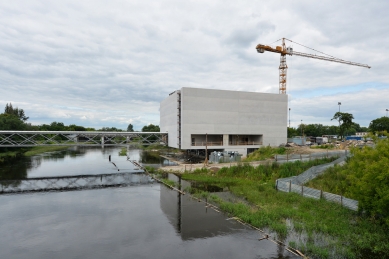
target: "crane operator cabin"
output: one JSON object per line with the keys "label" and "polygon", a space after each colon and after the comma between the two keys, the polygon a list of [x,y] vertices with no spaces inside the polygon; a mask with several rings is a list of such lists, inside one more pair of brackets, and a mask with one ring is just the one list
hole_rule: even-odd
{"label": "crane operator cabin", "polygon": [[277,146],[287,141],[287,109],[288,101],[286,94],[278,94],[234,91],[191,88],[184,87],[172,93],[160,103],[160,132],[168,132],[168,146],[185,150],[200,150],[229,151],[238,152],[244,156],[262,146]]}

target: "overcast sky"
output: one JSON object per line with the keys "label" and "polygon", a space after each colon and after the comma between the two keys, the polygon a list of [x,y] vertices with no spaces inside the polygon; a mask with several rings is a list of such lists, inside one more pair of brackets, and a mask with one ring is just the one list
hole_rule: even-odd
{"label": "overcast sky", "polygon": [[[341,103],[340,111],[354,114],[355,122],[367,127],[371,120],[384,116],[389,108],[389,66],[387,49],[389,45],[389,1],[378,0],[360,1],[311,1],[191,1],[73,0],[52,1],[34,0],[0,1],[0,110],[9,102],[24,110],[32,124],[50,123],[54,121],[99,128],[104,127],[115,127],[125,129],[130,122],[137,131],[147,124],[159,124],[159,104],[170,93],[182,87],[189,87],[258,92],[278,93],[278,79],[280,55],[268,52],[257,54],[255,47],[258,43],[269,44],[283,37],[328,54],[345,60],[371,65],[371,69],[294,56],[287,56],[288,72],[287,90],[291,112],[291,126],[295,127],[302,123],[320,123],[326,125],[337,125],[331,119]],[[315,52],[292,43],[295,51],[310,53]]]}

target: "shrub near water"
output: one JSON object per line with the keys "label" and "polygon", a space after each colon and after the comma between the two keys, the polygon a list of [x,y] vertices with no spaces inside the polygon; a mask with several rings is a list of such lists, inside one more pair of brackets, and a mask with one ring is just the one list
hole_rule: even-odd
{"label": "shrub near water", "polygon": [[279,154],[286,154],[287,149],[284,147],[272,147],[268,146],[266,147],[262,147],[258,149],[252,153],[248,155],[248,157],[243,161],[247,162],[263,160],[274,157],[274,155]]}

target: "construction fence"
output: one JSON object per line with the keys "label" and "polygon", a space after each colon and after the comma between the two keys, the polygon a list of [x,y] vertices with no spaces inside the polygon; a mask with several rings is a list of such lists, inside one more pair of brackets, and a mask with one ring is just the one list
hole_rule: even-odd
{"label": "construction fence", "polygon": [[288,192],[292,192],[300,194],[304,197],[307,197],[317,199],[323,199],[340,204],[340,205],[348,208],[352,210],[357,211],[358,209],[358,201],[347,198],[343,196],[330,193],[319,190],[304,186],[303,185],[293,184],[291,180],[289,181],[290,182],[277,180],[276,183],[276,189],[280,191]]}
{"label": "construction fence", "polygon": [[327,151],[322,152],[306,154],[293,154],[279,155],[275,155],[275,161],[280,162],[297,161],[295,160],[307,161],[315,159],[319,159],[332,157],[336,157],[347,156],[349,152],[347,150],[343,150],[331,151],[325,150]]}
{"label": "construction fence", "polygon": [[344,163],[347,158],[347,153],[343,151],[341,156],[333,162],[322,165],[312,167],[301,174],[300,175],[286,178],[281,178],[276,181],[276,189],[280,191],[288,192],[292,192],[300,194],[304,197],[308,197],[316,199],[324,199],[333,202],[337,203],[352,210],[357,211],[358,209],[358,201],[347,198],[343,196],[330,193],[304,186],[304,184],[320,175],[324,173],[326,169],[334,166],[338,164]]}

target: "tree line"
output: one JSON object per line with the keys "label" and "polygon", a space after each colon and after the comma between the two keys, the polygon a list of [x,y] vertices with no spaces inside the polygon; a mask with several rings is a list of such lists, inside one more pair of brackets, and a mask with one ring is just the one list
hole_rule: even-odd
{"label": "tree line", "polygon": [[[49,124],[33,125],[27,122],[29,118],[25,114],[24,110],[17,107],[15,109],[10,102],[10,104],[7,103],[5,107],[4,112],[0,114],[0,130],[30,131],[100,131],[121,132],[126,130],[119,129],[115,127],[103,127],[100,129],[98,129],[76,125],[75,124],[65,125],[64,123],[55,121]],[[159,132],[160,130],[159,125],[148,124],[150,125],[146,125],[142,128],[142,132]],[[129,124],[127,128],[127,132],[134,132],[133,125]]]}
{"label": "tree line", "polygon": [[319,124],[300,124],[297,128],[289,127],[287,133],[288,137],[300,136],[305,135],[305,136],[320,137],[324,135],[336,135],[342,137],[342,138],[346,135],[354,135],[358,132],[370,132],[374,134],[378,132],[389,131],[389,118],[385,116],[371,121],[369,127],[365,127],[361,126],[353,121],[354,118],[352,114],[348,113],[336,112],[331,120],[339,121],[339,126],[331,126]]}

